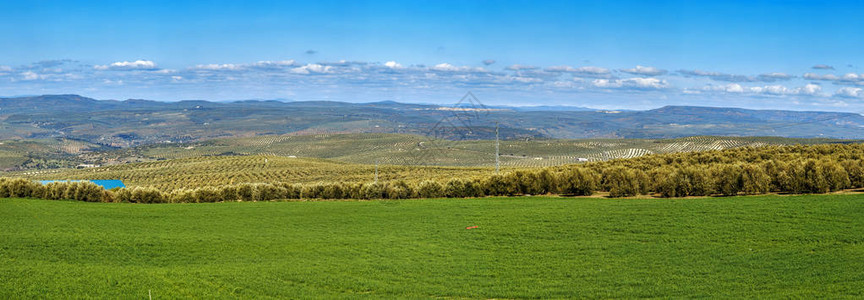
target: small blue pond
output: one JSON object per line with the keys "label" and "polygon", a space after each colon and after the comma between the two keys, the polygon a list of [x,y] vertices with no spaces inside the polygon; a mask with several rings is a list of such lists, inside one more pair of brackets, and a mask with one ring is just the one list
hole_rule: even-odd
{"label": "small blue pond", "polygon": [[40,183],[44,185],[54,182],[71,182],[88,181],[100,186],[108,190],[115,188],[122,188],[126,185],[120,180],[41,180]]}

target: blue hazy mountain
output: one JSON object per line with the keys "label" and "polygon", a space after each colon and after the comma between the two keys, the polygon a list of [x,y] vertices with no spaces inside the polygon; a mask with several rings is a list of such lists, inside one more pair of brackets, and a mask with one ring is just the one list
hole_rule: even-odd
{"label": "blue hazy mountain", "polygon": [[116,146],[127,146],[153,143],[190,141],[222,137],[276,134],[352,133],[365,132],[422,134],[448,138],[475,139],[493,138],[495,123],[499,122],[503,138],[669,138],[699,135],[864,138],[864,116],[855,113],[766,110],[688,106],[669,106],[645,111],[609,111],[563,106],[519,107],[463,105],[452,107],[427,104],[409,104],[390,101],[367,103],[353,103],[326,101],[296,101],[254,100],[227,102],[196,100],[165,102],[137,99],[123,100],[100,100],[74,95],[44,95],[30,97],[0,98],[0,139],[63,137]]}

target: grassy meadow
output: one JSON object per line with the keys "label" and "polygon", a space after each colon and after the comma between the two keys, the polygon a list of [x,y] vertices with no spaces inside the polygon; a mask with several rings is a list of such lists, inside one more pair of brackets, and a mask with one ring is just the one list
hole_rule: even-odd
{"label": "grassy meadow", "polygon": [[864,194],[665,199],[620,199],[537,197],[355,201],[277,202],[145,205],[0,198],[0,298],[146,298],[149,292],[154,299],[183,297],[212,298],[626,298],[643,297],[864,298]]}

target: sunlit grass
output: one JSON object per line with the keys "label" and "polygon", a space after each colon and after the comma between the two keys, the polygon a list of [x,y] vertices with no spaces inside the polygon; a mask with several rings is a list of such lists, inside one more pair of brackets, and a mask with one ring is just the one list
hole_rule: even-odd
{"label": "sunlit grass", "polygon": [[864,195],[824,195],[820,196],[773,196],[693,199],[609,199],[540,197],[379,201],[281,202],[148,205],[91,203],[0,198],[0,298],[143,298],[151,292],[154,299],[183,297],[292,298],[321,297],[449,298],[692,297],[756,298],[773,297],[864,297]]}

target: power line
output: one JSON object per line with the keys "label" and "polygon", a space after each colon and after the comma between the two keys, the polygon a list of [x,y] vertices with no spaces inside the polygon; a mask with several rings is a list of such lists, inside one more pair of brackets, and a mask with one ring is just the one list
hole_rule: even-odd
{"label": "power line", "polygon": [[495,163],[495,170],[496,174],[499,173],[500,167],[500,155],[499,134],[499,124],[500,123],[496,122],[496,128],[495,132],[496,134],[496,138],[495,151],[496,149],[495,158],[496,162]]}

